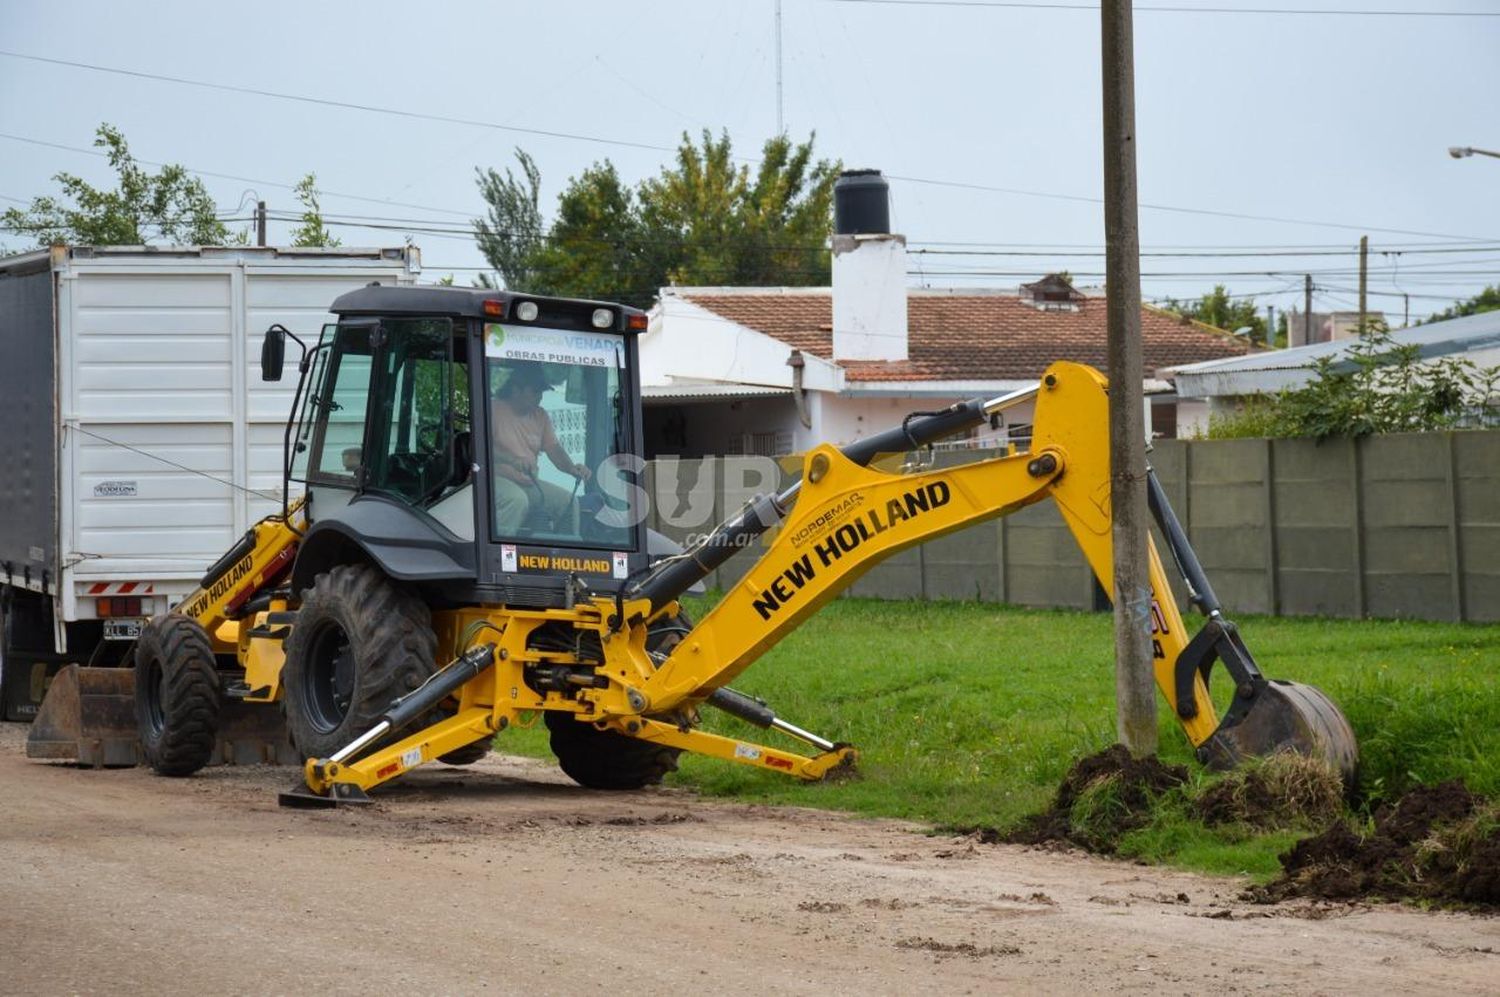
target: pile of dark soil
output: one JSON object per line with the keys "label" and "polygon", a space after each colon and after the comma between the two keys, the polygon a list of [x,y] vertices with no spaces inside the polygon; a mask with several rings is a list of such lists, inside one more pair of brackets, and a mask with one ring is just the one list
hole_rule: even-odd
{"label": "pile of dark soil", "polygon": [[1010,833],[997,838],[1011,844],[1072,844],[1100,854],[1113,854],[1122,835],[1149,822],[1156,799],[1187,781],[1188,771],[1181,766],[1166,765],[1153,757],[1134,759],[1123,745],[1116,744],[1101,752],[1079,760],[1067,773],[1050,808],[1030,817]]}
{"label": "pile of dark soil", "polygon": [[1362,833],[1339,820],[1316,836],[1302,840],[1281,857],[1282,877],[1247,894],[1252,899],[1271,902],[1294,897],[1411,899],[1446,904],[1500,907],[1500,807],[1467,790],[1460,780],[1414,789],[1376,812],[1370,829]]}
{"label": "pile of dark soil", "polygon": [[1343,813],[1343,786],[1341,776],[1326,762],[1290,752],[1282,752],[1269,757],[1248,762],[1207,787],[1191,804],[1190,813],[1210,828],[1230,824],[1243,824],[1257,830],[1324,827]]}

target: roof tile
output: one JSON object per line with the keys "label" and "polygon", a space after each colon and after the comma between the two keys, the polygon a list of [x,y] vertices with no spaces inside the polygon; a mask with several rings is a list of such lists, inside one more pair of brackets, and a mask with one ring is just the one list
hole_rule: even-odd
{"label": "roof tile", "polygon": [[[1104,369],[1107,359],[1106,309],[1103,297],[1086,297],[1075,310],[1041,310],[1016,295],[997,294],[927,293],[918,291],[908,295],[909,357],[906,361],[840,361],[852,381],[955,380],[1028,380],[1038,378],[1049,363],[1069,359]],[[820,358],[832,359],[832,294],[798,290],[788,294],[758,293],[731,288],[682,291],[679,296],[724,318],[756,330]],[[1143,362],[1148,375],[1159,368],[1241,355],[1250,351],[1247,344],[1225,333],[1156,309],[1142,307]]]}

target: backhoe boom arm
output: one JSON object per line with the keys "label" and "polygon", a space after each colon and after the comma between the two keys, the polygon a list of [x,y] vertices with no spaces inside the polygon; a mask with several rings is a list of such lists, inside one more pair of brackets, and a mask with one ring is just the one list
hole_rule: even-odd
{"label": "backhoe boom arm", "polygon": [[[1063,362],[1050,366],[1037,389],[1031,451],[915,474],[889,474],[866,466],[880,452],[907,449],[970,427],[999,403],[969,402],[842,449],[821,445],[805,455],[802,481],[775,499],[753,504],[708,539],[743,546],[742,533],[769,528],[752,520],[769,512],[783,517],[764,555],[686,637],[638,691],[648,710],[665,712],[700,701],[730,681],[778,641],[881,560],[901,550],[1048,498],[1053,500],[1095,575],[1108,590],[1113,574],[1111,528],[1108,401],[1104,376],[1087,366]],[[1203,760],[1227,764],[1286,745],[1320,753],[1352,775],[1354,748],[1324,730],[1342,723],[1336,709],[1315,689],[1313,705],[1289,701],[1291,683],[1271,683],[1261,674],[1232,624],[1220,618],[1219,604],[1153,472],[1149,501],[1193,600],[1210,620],[1195,638],[1188,634],[1154,543],[1150,547],[1151,637],[1157,686]],[[712,545],[696,549],[676,574],[646,579],[638,594],[656,601],[715,556]],[[1216,660],[1230,672],[1237,693],[1222,723],[1209,695],[1208,677]]]}

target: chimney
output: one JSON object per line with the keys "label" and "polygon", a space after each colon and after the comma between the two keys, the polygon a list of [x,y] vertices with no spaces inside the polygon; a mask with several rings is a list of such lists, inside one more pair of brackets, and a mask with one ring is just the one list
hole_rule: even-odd
{"label": "chimney", "polygon": [[908,358],[906,238],[890,233],[888,184],[877,170],[845,171],[834,184],[834,233],[832,241],[833,360],[904,360]]}

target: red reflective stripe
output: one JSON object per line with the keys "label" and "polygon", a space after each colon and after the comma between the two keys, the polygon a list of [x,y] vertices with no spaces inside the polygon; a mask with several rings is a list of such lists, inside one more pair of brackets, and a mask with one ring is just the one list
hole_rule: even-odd
{"label": "red reflective stripe", "polygon": [[107,583],[94,583],[89,590],[89,595],[99,595],[104,593],[107,591],[108,587]]}
{"label": "red reflective stripe", "polygon": [[119,590],[120,594],[128,594],[133,592],[139,583],[133,582],[120,583]]}

